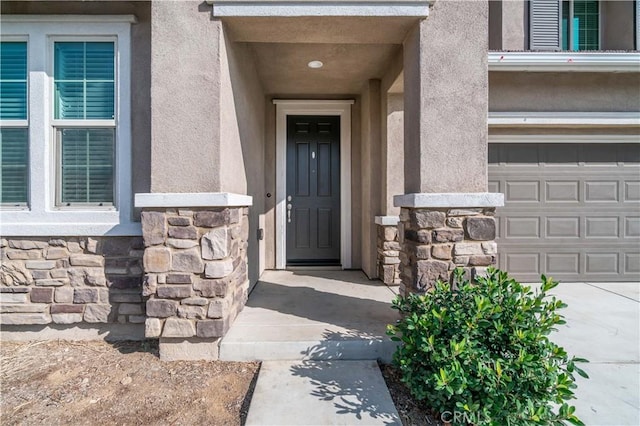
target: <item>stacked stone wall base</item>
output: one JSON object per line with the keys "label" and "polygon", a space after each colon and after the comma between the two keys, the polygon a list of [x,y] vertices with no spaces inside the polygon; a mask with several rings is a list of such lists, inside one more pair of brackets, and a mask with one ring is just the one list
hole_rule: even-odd
{"label": "stacked stone wall base", "polygon": [[402,208],[398,227],[399,231],[400,253],[400,293],[404,295],[411,293],[423,293],[429,290],[437,280],[452,282],[454,268],[463,268],[466,278],[473,279],[478,275],[486,273],[486,267],[496,264],[497,248],[495,241],[496,233],[495,208]]}
{"label": "stacked stone wall base", "polygon": [[[148,298],[146,304],[148,317],[145,324],[145,337],[150,338],[160,338],[161,359],[217,359],[217,342],[227,331],[247,301],[249,285],[247,267],[248,209],[241,207],[225,208],[174,209],[146,210],[142,212],[142,225],[145,248],[144,255],[145,281],[143,287],[143,295]],[[184,357],[179,358],[180,351],[184,352]]]}
{"label": "stacked stone wall base", "polygon": [[145,308],[141,294],[143,273],[142,264],[144,246],[141,237],[57,237],[53,238],[21,237],[5,237],[0,240],[0,322],[4,329],[21,326],[38,326],[42,330],[50,326],[57,328],[67,326],[113,324],[133,324],[141,328],[145,321]]}
{"label": "stacked stone wall base", "polygon": [[389,286],[396,286],[400,284],[400,253],[401,247],[398,238],[398,229],[397,225],[385,225],[377,224],[377,258],[378,276],[383,283]]}

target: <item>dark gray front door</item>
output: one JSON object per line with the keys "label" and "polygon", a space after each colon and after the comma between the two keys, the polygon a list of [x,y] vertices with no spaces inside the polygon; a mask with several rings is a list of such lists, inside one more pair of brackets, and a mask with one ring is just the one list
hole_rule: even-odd
{"label": "dark gray front door", "polygon": [[287,116],[287,265],[340,265],[340,118],[336,116]]}

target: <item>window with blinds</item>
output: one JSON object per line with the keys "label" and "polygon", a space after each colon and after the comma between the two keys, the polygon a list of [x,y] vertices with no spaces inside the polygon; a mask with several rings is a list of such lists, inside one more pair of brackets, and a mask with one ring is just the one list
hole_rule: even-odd
{"label": "window with blinds", "polygon": [[115,47],[113,42],[54,42],[54,122],[56,126],[56,138],[58,158],[57,204],[61,206],[71,206],[78,204],[112,205],[114,200],[115,142]]}
{"label": "window with blinds", "polygon": [[600,50],[600,2],[596,0],[530,0],[529,44],[531,50],[558,50],[573,51]]}
{"label": "window with blinds", "polygon": [[0,203],[4,206],[26,206],[28,199],[28,182],[29,178],[28,167],[28,124],[27,101],[27,42],[21,41],[1,41],[0,46],[0,160],[1,164],[0,183]]}

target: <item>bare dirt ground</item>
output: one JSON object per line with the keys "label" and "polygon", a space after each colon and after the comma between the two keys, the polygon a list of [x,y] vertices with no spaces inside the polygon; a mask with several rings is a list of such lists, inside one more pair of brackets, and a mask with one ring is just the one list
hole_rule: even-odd
{"label": "bare dirt ground", "polygon": [[260,363],[207,362],[161,362],[158,357],[157,346],[149,342],[54,342],[20,343],[3,342],[0,347],[0,421],[2,425],[99,425],[239,425],[244,423]]}
{"label": "bare dirt ground", "polygon": [[[220,362],[163,362],[159,360],[157,344],[153,342],[85,342],[49,341],[24,343],[4,342],[0,345],[0,424],[9,425],[243,425],[246,417],[259,369],[259,363]],[[383,375],[404,426],[439,426],[444,424],[435,419],[428,409],[413,399],[393,366],[381,365]]]}

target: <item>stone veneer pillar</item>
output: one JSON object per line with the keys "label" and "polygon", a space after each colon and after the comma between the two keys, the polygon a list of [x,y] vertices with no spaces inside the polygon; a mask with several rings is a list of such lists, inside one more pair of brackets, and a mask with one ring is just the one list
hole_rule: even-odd
{"label": "stone veneer pillar", "polygon": [[248,207],[251,203],[251,197],[224,193],[206,193],[202,194],[136,194],[136,207],[142,207],[142,226],[145,249],[143,259],[145,278],[143,286],[143,296],[147,297],[146,310],[145,337],[160,339],[160,358],[164,360],[218,359],[218,343],[246,303],[249,284],[247,272],[248,218]]}
{"label": "stone veneer pillar", "polygon": [[394,196],[394,204],[402,209],[398,226],[400,249],[400,294],[404,296],[410,293],[423,293],[429,290],[438,279],[451,282],[453,270],[459,267],[464,269],[467,277],[472,279],[485,272],[487,267],[496,263],[497,247],[495,241],[496,233],[495,208],[504,204],[502,194],[492,193],[474,193],[432,194],[425,193]]}
{"label": "stone veneer pillar", "polygon": [[398,238],[398,224],[399,220],[398,216],[376,216],[375,221],[377,228],[377,258],[378,278],[385,284],[389,286],[400,285],[400,271],[399,267],[400,261],[400,253],[401,247]]}

